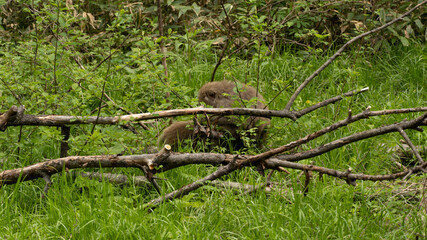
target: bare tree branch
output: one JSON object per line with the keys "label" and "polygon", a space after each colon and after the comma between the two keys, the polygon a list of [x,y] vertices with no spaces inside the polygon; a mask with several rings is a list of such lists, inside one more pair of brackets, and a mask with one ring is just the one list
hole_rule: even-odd
{"label": "bare tree branch", "polygon": [[300,92],[322,71],[330,64],[351,44],[362,38],[371,34],[379,31],[386,28],[391,25],[397,22],[398,21],[403,20],[403,18],[407,16],[418,8],[427,3],[427,0],[424,1],[418,4],[413,8],[408,11],[397,18],[379,27],[365,33],[359,35],[353,38],[346,43],[330,58],[304,81],[297,89],[291,97],[289,101],[285,107],[286,110],[290,110],[290,109]]}
{"label": "bare tree branch", "polygon": [[275,158],[270,159],[266,160],[266,168],[281,167],[302,170],[306,170],[313,171],[325,174],[343,179],[347,181],[350,180],[354,181],[355,180],[362,180],[377,181],[392,180],[405,177],[409,174],[413,174],[421,172],[426,172],[427,163],[426,162],[422,164],[404,171],[392,174],[376,175],[363,174],[359,174],[351,173],[351,169],[344,172],[333,169],[312,165],[309,165],[285,161]]}
{"label": "bare tree branch", "polygon": [[[421,125],[427,125],[427,113],[415,119],[361,132],[332,142],[315,149],[300,153],[282,156],[271,159],[274,155],[284,150],[290,149],[316,137],[320,136],[325,132],[335,129],[339,126],[344,126],[356,119],[365,118],[369,112],[365,112],[346,119],[337,125],[334,124],[317,132],[278,148],[268,152],[253,156],[243,156],[238,159],[228,154],[211,154],[207,153],[189,154],[151,154],[124,156],[111,155],[103,156],[85,156],[69,157],[45,161],[19,169],[7,170],[0,173],[0,185],[8,184],[40,178],[45,178],[46,174],[51,175],[65,170],[79,168],[89,168],[132,167],[148,166],[150,169],[154,169],[153,174],[157,172],[155,169],[161,161],[163,167],[157,171],[166,171],[181,166],[192,164],[209,164],[216,165],[227,164],[228,167],[220,169],[213,174],[174,194],[168,195],[169,197],[180,196],[203,185],[205,181],[210,181],[229,173],[243,166],[249,166],[256,161],[263,160],[267,168],[277,169],[281,167],[297,168],[303,170],[309,165],[295,165],[288,161],[304,159],[318,155],[352,142],[387,133],[401,129],[415,128]],[[331,173],[332,170],[328,170],[324,168],[318,168],[314,169],[310,168],[308,170],[321,172],[341,178],[345,175]],[[399,177],[414,173],[421,171],[425,166],[424,162],[421,168],[416,168],[405,171],[406,175],[395,175]],[[377,179],[384,180],[391,179],[394,175],[391,177],[369,177],[363,178],[353,177],[354,179],[373,180]],[[232,159],[235,159],[235,163],[231,164]],[[278,165],[277,161],[283,162]]]}
{"label": "bare tree branch", "polygon": [[136,167],[136,164],[145,165],[150,165],[150,160],[149,156],[145,155],[122,156],[112,155],[105,156],[99,155],[101,156],[77,156],[61,158],[38,163],[22,168],[4,171],[0,173],[0,185],[17,183],[19,181],[26,181],[38,178],[42,178],[46,175],[52,175],[62,171],[64,168],[65,170],[79,168],[120,167]]}
{"label": "bare tree branch", "polygon": [[[313,105],[302,110],[294,112],[293,110],[293,112],[297,118],[298,118],[313,111],[317,109],[328,105],[334,103],[343,99],[343,97],[341,96],[337,96],[323,101],[319,103]],[[369,88],[362,88],[364,89],[350,91],[346,93],[343,94],[343,96],[347,97],[355,95],[369,90]]]}
{"label": "bare tree branch", "polygon": [[[321,146],[315,149],[307,151],[303,153],[299,153],[283,156],[284,160],[296,159],[294,161],[319,155],[322,153],[326,152],[354,141],[363,139],[382,134],[388,133],[393,131],[397,131],[397,127],[401,127],[402,129],[413,128],[423,124],[427,116],[427,112],[420,117],[410,121],[406,121],[396,124],[386,126],[366,131],[361,133],[357,133],[353,135]],[[253,163],[271,157],[275,155],[292,149],[300,145],[308,142],[320,136],[356,121],[370,117],[370,112],[369,108],[361,113],[354,116],[350,115],[344,120],[339,121],[329,126],[290,143],[263,153],[250,157],[241,164]],[[298,156],[305,154],[302,159]]]}
{"label": "bare tree branch", "polygon": [[[414,128],[420,125],[427,125],[423,122],[427,117],[427,112],[425,114],[413,120],[409,121],[404,121],[390,125],[380,127],[362,132],[356,133],[352,135],[339,139],[321,146],[307,151],[286,155],[277,156],[279,159],[293,162],[298,161],[304,159],[311,158],[332,150],[343,146],[348,144],[354,142],[364,139],[392,132],[400,131],[397,129],[409,129]],[[361,117],[361,114],[351,117],[356,119]],[[346,120],[342,121],[342,125]],[[319,131],[318,132],[322,131],[323,129]]]}
{"label": "bare tree branch", "polygon": [[98,172],[83,172],[74,171],[66,173],[68,174],[66,175],[74,178],[78,176],[91,179],[101,181],[99,182],[106,181],[118,185],[133,184],[137,186],[141,186],[148,187],[152,184],[147,180],[147,178],[143,176],[135,176],[129,177],[125,175],[121,174],[104,173]]}
{"label": "bare tree branch", "polygon": [[177,190],[155,199],[154,199],[148,203],[146,207],[150,210],[154,208],[158,205],[166,201],[171,200],[176,198],[180,198],[186,195],[190,192],[199,188],[205,185],[209,182],[219,178],[232,172],[238,168],[238,164],[236,164],[236,160],[238,156],[236,156],[230,163],[224,166],[219,167],[218,170],[202,179],[200,179]]}
{"label": "bare tree branch", "polygon": [[[214,114],[223,116],[230,115],[247,115],[265,117],[273,117],[288,118],[295,120],[305,114],[314,110],[312,107],[317,109],[320,104],[317,104],[308,108],[311,110],[303,110],[294,112],[290,112],[286,110],[271,110],[263,109],[241,108],[193,108],[169,110],[147,113],[134,114],[111,117],[81,116],[49,115],[31,115],[27,114],[17,119],[12,118],[8,120],[5,126],[19,126],[23,125],[46,126],[57,126],[83,124],[119,124],[124,121],[137,121],[177,116],[200,114]],[[419,108],[414,108],[391,110],[387,110],[372,112],[372,114],[379,115],[383,115],[400,113],[427,112],[427,107],[417,107]],[[328,99],[328,103],[333,103],[336,99],[332,100]]]}
{"label": "bare tree branch", "polygon": [[201,108],[193,108],[161,111],[149,113],[134,114],[110,117],[82,116],[49,115],[25,115],[20,119],[12,119],[6,122],[6,126],[34,125],[35,126],[60,126],[65,125],[88,124],[118,124],[124,121],[136,121],[169,117],[198,114],[214,114],[223,116],[228,115],[242,115],[265,116],[272,116],[296,119],[294,115],[287,111],[282,111],[246,108]]}
{"label": "bare tree branch", "polygon": [[423,164],[425,162],[422,159],[420,154],[412,142],[409,138],[408,136],[401,127],[397,127],[398,132],[400,133],[405,140],[408,145],[409,145],[417,159],[419,163],[419,164]]}

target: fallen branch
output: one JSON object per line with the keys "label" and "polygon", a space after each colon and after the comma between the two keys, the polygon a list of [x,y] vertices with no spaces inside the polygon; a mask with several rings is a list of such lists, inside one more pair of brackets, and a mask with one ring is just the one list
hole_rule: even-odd
{"label": "fallen branch", "polygon": [[67,176],[74,178],[78,176],[91,179],[94,180],[101,181],[99,182],[105,181],[118,185],[125,185],[132,184],[136,186],[140,186],[147,187],[151,185],[151,184],[146,177],[142,176],[135,176],[129,177],[123,174],[102,173],[98,172],[81,172],[74,171],[67,173]]}
{"label": "fallen branch", "polygon": [[403,178],[409,175],[421,172],[426,172],[427,163],[411,168],[407,169],[407,170],[392,174],[373,175],[365,174],[360,174],[352,173],[352,169],[347,169],[347,171],[340,171],[333,169],[312,165],[306,164],[302,164],[291,162],[285,161],[276,158],[272,158],[266,161],[266,168],[281,167],[302,170],[313,171],[329,175],[330,176],[340,178],[345,180],[351,185],[355,185],[355,180],[381,181],[388,180],[392,180],[396,179]]}
{"label": "fallen branch", "polygon": [[[41,178],[46,174],[50,176],[54,174],[72,169],[83,168],[101,168],[126,167],[140,168],[140,166],[147,166],[152,169],[154,168],[153,161],[157,156],[157,154],[144,154],[140,155],[130,155],[126,156],[110,155],[84,156],[72,156],[63,158],[48,160],[25,167],[11,170],[6,170],[0,173],[0,186],[25,181]],[[230,162],[232,155],[224,154],[209,154],[205,153],[189,154],[181,154],[177,153],[168,157],[167,166],[165,163],[164,167],[157,171],[165,171],[190,164],[209,164],[218,165]]]}
{"label": "fallen branch", "polygon": [[[411,121],[404,121],[400,123],[369,130],[359,133],[353,135],[321,146],[315,149],[300,153],[282,156],[282,160],[294,161],[308,158],[316,156],[336,148],[352,142],[371,137],[395,131],[398,131],[397,127],[401,127],[402,129],[415,128],[421,125],[426,125],[427,119],[427,113],[425,113],[421,116]],[[329,126],[290,143],[263,153],[248,158],[244,164],[254,163],[261,160],[271,157],[275,155],[292,149],[308,142],[327,133],[354,122],[371,116],[370,106],[366,110],[361,113],[354,116],[349,111],[349,116],[344,120],[342,120]]]}
{"label": "fallen branch", "polygon": [[[390,125],[384,126],[377,128],[358,133],[339,139],[316,148],[302,152],[286,155],[282,155],[278,157],[279,159],[293,162],[317,156],[348,144],[354,142],[364,139],[392,132],[399,132],[399,129],[415,129],[421,125],[427,126],[427,112],[425,114],[413,120],[409,121],[404,121]],[[317,131],[319,132],[323,130]]]}
{"label": "fallen branch", "polygon": [[267,110],[263,109],[241,108],[206,108],[201,107],[197,108],[193,108],[169,110],[147,113],[134,114],[111,117],[83,116],[48,115],[25,115],[19,119],[8,120],[5,126],[19,126],[23,125],[46,126],[61,126],[66,125],[89,124],[99,124],[103,125],[108,124],[119,124],[124,121],[137,121],[162,118],[177,116],[200,114],[214,114],[223,116],[228,115],[246,115],[270,117],[278,117],[296,119],[293,113],[287,111]]}
{"label": "fallen branch", "polygon": [[226,175],[236,170],[240,166],[236,162],[238,156],[235,156],[231,162],[224,166],[219,167],[218,170],[202,179],[200,179],[192,183],[182,187],[179,189],[158,198],[151,200],[145,207],[151,210],[163,202],[177,198],[180,198],[186,195],[190,192],[199,188],[214,180]]}
{"label": "fallen branch", "polygon": [[295,91],[285,107],[285,110],[290,110],[291,107],[299,94],[314,78],[330,64],[339,56],[340,56],[345,49],[350,45],[358,40],[363,38],[366,36],[384,29],[393,24],[403,19],[414,11],[418,8],[427,3],[427,0],[425,0],[397,18],[381,26],[369,31],[359,35],[353,38],[347,42],[332,56],[314,72],[308,77],[304,81]]}
{"label": "fallen branch", "polygon": [[[300,117],[319,108],[328,105],[323,102],[309,107],[303,110],[288,112],[290,111],[243,108],[195,108],[168,110],[149,113],[133,114],[120,116],[110,117],[82,116],[48,115],[34,115],[26,114],[19,118],[8,117],[1,115],[2,119],[7,119],[5,126],[20,126],[24,125],[43,126],[60,126],[67,125],[90,124],[110,125],[119,124],[124,121],[137,121],[162,118],[168,117],[199,114],[214,114],[223,116],[230,115],[247,115],[265,117],[273,117],[288,118],[295,120]],[[413,108],[391,110],[386,110],[373,112],[371,116],[375,116],[400,113],[427,112],[427,107],[419,107]],[[342,99],[343,98],[339,96],[326,100],[329,104],[333,103]]]}
{"label": "fallen branch", "polygon": [[[142,176],[135,176],[129,177],[123,174],[102,173],[98,172],[80,172],[74,171],[66,174],[74,179],[78,176],[90,179],[100,181],[98,182],[106,181],[116,185],[132,185],[145,187],[149,187],[151,184],[146,177]],[[251,191],[255,191],[266,184],[263,184],[256,186],[248,184],[243,184],[238,182],[224,181],[218,181],[216,180],[209,182],[209,185],[219,188],[226,189],[231,189],[240,191],[245,193]],[[270,191],[270,189],[266,189],[266,193]]]}
{"label": "fallen branch", "polygon": [[113,167],[136,167],[136,164],[145,165],[150,165],[150,158],[146,155],[117,156],[118,155],[96,156],[75,156],[49,160],[22,168],[4,171],[0,173],[0,186],[7,184],[11,184],[23,181],[46,177],[46,174],[50,176],[64,170],[79,168],[97,168],[104,167],[102,168]]}
{"label": "fallen branch", "polygon": [[[160,171],[166,171],[178,167],[190,164],[210,164],[214,165],[229,164],[233,156],[229,154],[212,154],[208,153],[184,154],[171,154],[167,149],[159,154],[152,154],[121,156],[116,155],[84,156],[67,157],[38,163],[21,169],[7,170],[0,173],[0,185],[11,184],[21,181],[25,181],[44,177],[45,174],[50,175],[60,172],[64,169],[86,168],[130,167],[140,168],[147,165],[153,174]],[[300,153],[279,156],[280,160],[284,162],[301,160],[316,156],[353,142],[403,129],[415,129],[420,126],[427,126],[427,112],[421,116],[413,120],[405,121],[358,133],[349,136],[329,143],[317,148]],[[354,116],[350,114],[348,118],[338,122],[307,136],[275,149],[253,156],[245,156],[238,159],[236,165],[239,167],[248,166],[262,160],[267,160],[275,155],[292,149],[327,133],[361,119],[369,117],[371,113],[368,109],[363,112]],[[276,169],[281,166],[277,166],[271,169]],[[156,170],[161,165],[160,169]]]}
{"label": "fallen branch", "polygon": [[[294,120],[321,107],[334,103],[343,99],[343,96],[347,97],[367,91],[369,89],[365,88],[360,90],[354,90],[346,93],[342,96],[338,96],[331,98],[302,110],[290,112],[286,110],[273,110],[263,109],[241,108],[202,108],[204,107],[181,109],[167,110],[149,113],[132,114],[112,117],[90,116],[77,116],[55,115],[37,115],[23,114],[24,109],[21,105],[21,115],[15,118],[11,116],[19,112],[17,106],[12,106],[7,112],[0,116],[0,126],[4,129],[8,126],[20,126],[24,125],[43,126],[59,126],[85,124],[99,124],[104,125],[108,124],[113,125],[128,121],[138,121],[187,115],[202,114],[212,114],[224,116],[229,115],[247,115],[265,117],[272,117],[289,118]],[[423,108],[413,108],[405,110],[408,112],[427,111],[427,107]]]}

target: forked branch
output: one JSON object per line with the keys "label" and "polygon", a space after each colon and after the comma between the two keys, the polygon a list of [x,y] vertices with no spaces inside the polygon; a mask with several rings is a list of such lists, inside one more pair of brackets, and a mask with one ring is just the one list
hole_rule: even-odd
{"label": "forked branch", "polygon": [[353,38],[346,43],[331,57],[322,65],[314,72],[308,77],[304,80],[304,81],[297,89],[293,94],[285,107],[285,110],[290,110],[291,107],[299,94],[315,77],[329,65],[339,56],[340,56],[345,49],[350,45],[360,39],[371,34],[379,31],[384,29],[398,21],[402,20],[418,8],[427,3],[427,0],[424,1],[418,4],[413,8],[408,11],[397,18],[379,27],[359,35]]}

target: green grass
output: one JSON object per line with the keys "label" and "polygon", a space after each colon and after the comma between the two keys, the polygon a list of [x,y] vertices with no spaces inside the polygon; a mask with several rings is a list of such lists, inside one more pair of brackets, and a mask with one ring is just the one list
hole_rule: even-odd
{"label": "green grass", "polygon": [[[211,187],[204,187],[178,200],[163,204],[149,214],[143,205],[158,196],[155,191],[134,185],[120,186],[79,177],[72,179],[61,173],[52,177],[53,183],[45,199],[40,197],[45,183],[39,180],[4,186],[0,190],[0,239],[264,239],[413,239],[417,236],[427,236],[426,206],[421,204],[424,176],[414,176],[405,184],[398,181],[381,183],[359,181],[356,187],[348,185],[343,181],[328,177],[319,182],[316,172],[305,197],[302,192],[304,177],[292,170],[290,175],[276,172],[271,179],[279,184],[271,193],[259,192],[250,195]],[[273,119],[267,146],[273,148],[297,139],[345,117],[350,108],[355,114],[370,106],[375,110],[427,106],[427,59],[425,46],[414,45],[377,56],[360,56],[350,51],[338,59],[315,79],[299,96],[293,107],[298,109],[357,88],[370,87],[370,91],[318,110],[294,122],[286,119]],[[32,82],[26,78],[30,73],[25,71],[11,79],[14,71],[19,72],[19,64],[12,70],[2,63],[0,67],[1,76],[11,80],[10,87],[22,94],[27,113],[95,115],[102,78],[94,76],[83,83],[87,90],[74,86],[72,81],[62,75],[57,78],[64,89],[53,99],[54,93],[45,95],[44,81]],[[302,162],[344,170],[351,167],[355,173],[388,174],[396,169],[387,150],[397,145],[401,136],[394,133],[358,142]],[[57,158],[60,138],[59,129],[44,127],[23,127],[23,138],[18,142],[19,127],[10,127],[0,135],[2,170],[22,167],[46,159]],[[72,128],[70,154],[88,155],[118,153],[127,150],[142,151],[145,146],[155,144],[156,137],[166,123],[155,123],[149,132],[141,130],[139,135],[134,135],[115,126],[97,126],[94,135],[89,137],[91,126],[77,126]],[[273,59],[264,56],[260,69],[260,91],[268,101],[284,88],[288,89],[271,103],[270,109],[282,109],[293,91],[305,78],[322,64],[327,58],[319,57],[306,61],[288,52]],[[167,104],[161,100],[163,92],[153,73],[130,74],[123,70],[111,76],[106,92],[120,105],[135,112],[164,109]],[[170,66],[171,86],[186,99],[170,98],[175,107],[184,107],[184,101],[195,103],[197,89],[210,79],[215,57],[198,51],[195,58],[184,55],[171,56]],[[421,115],[420,113],[377,117],[355,123],[308,143],[301,148],[308,149],[351,134]],[[163,193],[169,192],[213,172],[215,167],[187,166],[159,174],[165,181],[160,182]],[[216,80],[236,78],[256,86],[258,66],[256,60],[230,59],[218,69]],[[252,169],[247,168],[221,179],[260,185],[266,180]],[[0,86],[3,110],[16,103],[5,86]],[[427,140],[426,132],[406,131],[416,145],[423,145]],[[138,169],[102,169],[102,171],[135,175],[142,174]],[[108,105],[101,114],[107,116],[124,113]],[[32,90],[39,97],[35,104],[29,95]],[[89,74],[77,71],[69,74],[73,77]],[[417,190],[406,191],[411,183]]]}
{"label": "green grass", "polygon": [[[106,239],[157,239],[161,238],[180,239],[255,239],[283,238],[288,239],[404,239],[413,238],[415,233],[425,234],[426,225],[423,214],[418,211],[417,203],[407,203],[393,199],[391,194],[384,191],[380,194],[380,199],[369,199],[372,191],[368,186],[373,184],[361,183],[355,188],[331,179],[324,182],[313,181],[308,196],[301,194],[301,186],[292,179],[278,174],[276,180],[288,183],[280,190],[268,195],[262,192],[249,196],[234,194],[229,191],[201,190],[175,201],[163,204],[152,213],[148,213],[142,206],[147,196],[141,196],[145,191],[131,186],[119,189],[111,184],[85,180],[79,180],[75,183],[65,181],[64,177],[55,179],[55,185],[50,191],[46,199],[39,199],[40,189],[29,184],[21,184],[22,187],[14,191],[2,190],[2,197],[9,195],[8,201],[2,201],[2,237],[9,239],[20,239],[26,237],[45,239],[58,237],[85,239],[97,238]],[[83,192],[77,185],[85,185]]]}

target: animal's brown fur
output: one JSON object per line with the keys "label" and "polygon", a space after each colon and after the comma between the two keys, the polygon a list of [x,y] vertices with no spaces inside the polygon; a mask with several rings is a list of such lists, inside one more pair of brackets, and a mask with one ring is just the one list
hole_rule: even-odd
{"label": "animal's brown fur", "polygon": [[[222,81],[218,82],[211,82],[204,85],[199,91],[198,97],[200,101],[216,108],[224,107],[228,108],[232,107],[248,107],[262,109],[267,108],[264,104],[264,99],[253,87],[243,84],[236,88],[235,83],[228,81]],[[221,132],[233,138],[232,142],[235,148],[239,148],[244,146],[242,139],[241,130],[248,130],[252,128],[256,128],[255,135],[248,136],[257,141],[257,145],[261,145],[265,141],[266,135],[266,128],[270,123],[269,118],[257,117],[251,117],[246,121],[242,123],[235,117],[212,117],[210,120],[211,126],[206,126],[210,129]],[[195,135],[193,128],[194,125],[192,121],[183,121],[179,122],[175,122],[165,129],[159,139],[159,144],[170,144],[175,150],[179,143],[186,139],[192,139],[195,141],[204,141],[211,136],[200,134]],[[213,146],[222,145],[221,140],[216,137],[211,140]],[[207,125],[206,119],[204,119],[201,125]],[[251,100],[257,98],[256,103]]]}

